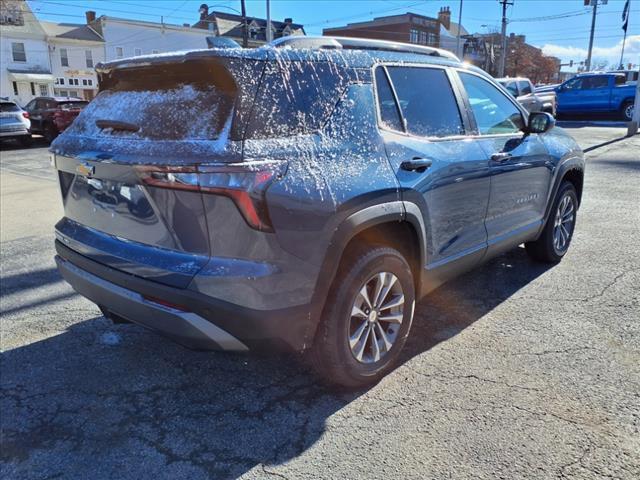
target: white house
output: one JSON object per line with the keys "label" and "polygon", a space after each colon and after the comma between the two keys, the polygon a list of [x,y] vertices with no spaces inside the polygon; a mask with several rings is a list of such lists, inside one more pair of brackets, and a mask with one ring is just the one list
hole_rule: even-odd
{"label": "white house", "polygon": [[98,63],[105,60],[105,49],[103,39],[90,25],[46,22],[42,21],[41,24],[47,36],[51,67],[54,78],[54,95],[59,96],[65,96],[78,97],[90,101],[97,93],[97,79],[94,66]]}
{"label": "white house", "polygon": [[52,95],[54,88],[54,78],[51,71],[46,35],[39,23],[24,0],[0,0],[0,97],[7,97],[23,106],[36,96]]}
{"label": "white house", "polygon": [[[88,25],[104,39],[104,56],[107,61],[128,57],[181,50],[196,49],[207,49],[206,37],[212,34],[206,30],[191,27],[187,25],[183,26],[161,23],[133,20],[105,16],[101,16]],[[93,12],[87,12],[87,17]]]}

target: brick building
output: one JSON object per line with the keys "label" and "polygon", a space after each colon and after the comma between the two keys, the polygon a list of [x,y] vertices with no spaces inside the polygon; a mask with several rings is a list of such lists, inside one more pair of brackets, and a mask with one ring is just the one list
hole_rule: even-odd
{"label": "brick building", "polygon": [[323,35],[328,36],[354,37],[385,40],[436,47],[440,47],[440,21],[436,18],[426,16],[408,12],[403,14],[381,17],[377,17],[370,21],[350,23],[345,26],[323,29]]}

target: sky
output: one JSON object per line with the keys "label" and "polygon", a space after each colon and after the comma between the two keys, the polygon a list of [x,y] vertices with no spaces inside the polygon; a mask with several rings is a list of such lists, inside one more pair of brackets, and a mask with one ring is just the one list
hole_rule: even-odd
{"label": "sky", "polygon": [[[544,54],[560,57],[565,64],[572,60],[576,62],[586,59],[593,8],[584,6],[584,0],[512,0],[514,4],[506,10],[509,21],[507,32],[526,35],[526,42],[543,49]],[[271,18],[278,21],[290,16],[297,23],[303,23],[307,35],[321,35],[324,28],[368,20],[374,17],[412,12],[436,17],[440,7],[449,6],[453,22],[458,20],[461,0],[271,0]],[[85,10],[95,10],[98,16],[103,15],[159,22],[162,16],[166,23],[193,23],[198,20],[199,4],[208,3],[211,9],[232,13],[240,10],[240,0],[27,0],[39,19],[58,22],[83,22]],[[593,55],[594,60],[606,61],[616,67],[620,59],[623,34],[621,16],[625,0],[608,0],[607,4],[598,6]],[[500,30],[501,7],[497,0],[462,0],[462,24],[470,33]],[[640,64],[640,0],[631,0],[630,18],[625,49],[625,63]],[[266,0],[247,0],[247,15],[266,17]]]}

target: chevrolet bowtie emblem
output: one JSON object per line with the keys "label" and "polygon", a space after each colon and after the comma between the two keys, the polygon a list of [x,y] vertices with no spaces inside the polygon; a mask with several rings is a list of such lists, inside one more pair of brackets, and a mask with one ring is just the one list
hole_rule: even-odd
{"label": "chevrolet bowtie emblem", "polygon": [[76,168],[76,173],[77,173],[84,176],[89,177],[93,176],[95,172],[95,166],[90,165],[86,163],[80,163]]}

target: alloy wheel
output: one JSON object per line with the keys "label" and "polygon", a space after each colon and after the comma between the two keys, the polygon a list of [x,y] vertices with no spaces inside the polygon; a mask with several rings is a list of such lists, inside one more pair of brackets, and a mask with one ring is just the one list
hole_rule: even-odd
{"label": "alloy wheel", "polygon": [[634,112],[634,104],[630,104],[626,106],[624,112],[625,116],[628,120],[632,120]]}
{"label": "alloy wheel", "polygon": [[575,220],[575,207],[573,197],[567,194],[559,202],[555,217],[553,233],[553,245],[555,250],[558,254],[562,254],[567,250],[573,231],[573,227]]}
{"label": "alloy wheel", "polygon": [[368,364],[377,362],[389,352],[397,339],[403,319],[405,298],[401,283],[395,275],[389,272],[380,272],[373,276],[362,285],[353,303],[349,325],[348,339],[350,348],[354,357],[358,362]]}

